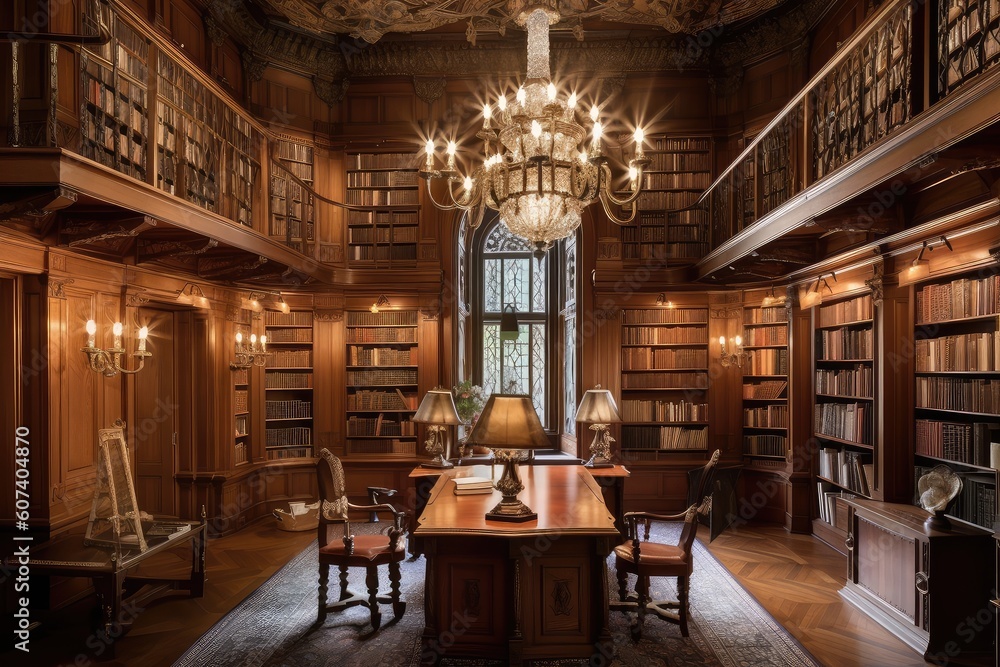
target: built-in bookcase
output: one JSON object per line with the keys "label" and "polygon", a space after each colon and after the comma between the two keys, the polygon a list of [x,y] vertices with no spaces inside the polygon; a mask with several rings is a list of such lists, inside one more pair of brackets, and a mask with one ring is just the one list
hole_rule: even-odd
{"label": "built-in bookcase", "polygon": [[418,155],[412,154],[385,153],[381,154],[357,154],[347,156],[349,167],[346,172],[345,203],[364,208],[346,211],[348,260],[355,265],[410,266],[416,264],[419,235],[419,182],[417,169]]}
{"label": "built-in bookcase", "polygon": [[663,460],[675,452],[708,450],[707,390],[708,386],[708,309],[700,307],[664,307],[652,309],[626,309],[622,311],[621,346],[621,459],[626,462]]}
{"label": "built-in bookcase", "polygon": [[971,275],[915,286],[915,451],[915,480],[935,465],[945,464],[963,478],[963,491],[948,509],[948,514],[992,530],[997,512],[997,457],[992,456],[993,442],[1000,442],[1000,314],[1000,277]]}
{"label": "built-in bookcase", "polygon": [[233,462],[235,466],[246,464],[252,460],[252,450],[250,429],[251,425],[250,414],[250,396],[249,369],[236,369],[232,371],[233,383],[234,444]]}
{"label": "built-in bookcase", "polygon": [[700,259],[708,248],[708,209],[691,208],[711,181],[711,141],[708,137],[685,138],[654,137],[649,140],[650,150],[645,151],[650,163],[643,174],[643,191],[633,205],[637,206],[636,220],[634,224],[621,227],[623,260],[685,260]]}
{"label": "built-in bookcase", "polygon": [[778,305],[744,307],[743,313],[743,350],[749,355],[743,367],[743,452],[745,465],[764,468],[784,467],[788,451],[789,408],[788,397],[789,352],[788,347],[788,311],[783,303]]}
{"label": "built-in bookcase", "polygon": [[311,188],[314,182],[314,149],[311,145],[279,139],[277,145],[281,166],[272,165],[270,187],[271,213],[268,233],[272,238],[304,254],[310,253],[315,234],[314,202],[311,194],[289,175],[288,171]]}
{"label": "built-in bookcase", "polygon": [[368,311],[347,311],[346,316],[346,455],[354,457],[414,457],[416,453],[416,432],[412,417],[418,402],[418,310],[382,310],[376,313]]}
{"label": "built-in bookcase", "polygon": [[1000,60],[1000,4],[995,0],[954,0],[938,3],[938,22],[939,92],[945,95]]}
{"label": "built-in bookcase", "polygon": [[112,29],[113,39],[103,46],[89,46],[81,50],[82,103],[81,108],[81,152],[84,156],[138,180],[146,181],[146,148],[148,140],[148,75],[147,60],[150,42],[126,23],[109,12],[107,19]]}
{"label": "built-in bookcase", "polygon": [[814,309],[814,393],[813,434],[820,448],[816,481],[819,520],[831,526],[837,523],[837,497],[871,497],[874,486],[874,463],[878,455],[879,442],[875,428],[876,410],[876,321],[872,294],[867,293],[856,296],[847,296]]}
{"label": "built-in bookcase", "polygon": [[265,372],[265,449],[268,460],[311,457],[313,452],[313,320],[311,311],[292,311],[288,313],[277,311],[264,311],[264,319],[269,355]]}

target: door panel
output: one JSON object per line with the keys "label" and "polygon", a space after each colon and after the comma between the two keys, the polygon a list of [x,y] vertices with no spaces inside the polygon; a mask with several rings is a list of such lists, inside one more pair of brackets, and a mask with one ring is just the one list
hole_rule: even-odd
{"label": "door panel", "polygon": [[135,424],[131,426],[135,450],[137,503],[140,509],[153,514],[176,515],[175,472],[174,442],[180,404],[175,378],[174,313],[142,307],[139,311],[139,321],[149,327],[148,349],[153,353],[146,360],[144,369],[134,377],[135,405]]}

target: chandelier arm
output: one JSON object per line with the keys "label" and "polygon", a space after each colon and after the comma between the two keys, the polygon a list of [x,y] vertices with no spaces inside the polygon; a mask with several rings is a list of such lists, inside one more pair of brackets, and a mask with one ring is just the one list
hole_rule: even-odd
{"label": "chandelier arm", "polygon": [[642,192],[641,186],[643,173],[641,166],[637,168],[637,176],[636,181],[639,185],[627,197],[620,199],[616,197],[611,190],[612,177],[610,169],[606,164],[602,164],[601,169],[605,177],[605,187],[601,189],[602,202],[605,197],[613,204],[620,206],[626,206],[635,201]]}
{"label": "chandelier arm", "polygon": [[612,222],[618,225],[626,225],[632,222],[636,218],[637,207],[632,207],[630,216],[626,218],[622,218],[616,215],[612,209],[606,196],[607,194],[606,190],[601,190],[599,197],[606,215]]}
{"label": "chandelier arm", "polygon": [[449,208],[454,209],[468,210],[474,205],[471,193],[467,202],[463,203],[457,199],[456,199],[453,185],[454,181],[453,179],[449,179],[448,184],[448,191],[452,204]]}
{"label": "chandelier arm", "polygon": [[428,197],[434,207],[444,210],[454,210],[461,207],[437,201],[433,194],[431,186],[431,178],[427,178],[425,181],[427,190]]}

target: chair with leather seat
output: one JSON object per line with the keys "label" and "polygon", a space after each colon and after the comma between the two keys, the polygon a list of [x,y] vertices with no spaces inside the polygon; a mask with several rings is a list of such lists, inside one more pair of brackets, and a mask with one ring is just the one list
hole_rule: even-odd
{"label": "chair with leather seat", "polygon": [[[628,512],[624,517],[629,540],[615,548],[615,565],[620,601],[611,603],[610,608],[616,611],[637,612],[637,619],[631,630],[633,639],[640,639],[646,614],[651,612],[664,619],[678,624],[683,637],[688,637],[689,593],[689,579],[693,569],[692,551],[700,516],[706,516],[711,510],[712,501],[711,488],[713,474],[720,453],[717,449],[702,470],[698,491],[702,501],[690,505],[682,514],[664,515],[646,512]],[[682,527],[677,544],[664,544],[650,541],[650,525],[654,522],[682,522]],[[653,601],[649,594],[651,577],[676,577],[678,600]],[[628,593],[628,574],[636,575],[635,593]]]}
{"label": "chair with leather seat", "polygon": [[[405,613],[406,603],[400,599],[400,563],[405,557],[405,512],[398,511],[390,504],[355,505],[349,502],[346,496],[344,472],[341,461],[325,448],[321,452],[317,467],[320,501],[318,532],[319,587],[318,592],[318,624],[323,623],[328,613],[359,605],[368,607],[373,631],[381,626],[379,603],[391,603],[395,620]],[[349,516],[349,511],[387,513],[392,516],[392,524],[381,533],[353,535]],[[348,591],[348,570],[361,567],[366,569],[367,596]],[[327,604],[330,565],[339,567],[340,596],[337,601]],[[378,591],[378,568],[387,564],[391,587],[390,596],[379,596]],[[331,538],[332,527],[343,525],[342,539]]]}

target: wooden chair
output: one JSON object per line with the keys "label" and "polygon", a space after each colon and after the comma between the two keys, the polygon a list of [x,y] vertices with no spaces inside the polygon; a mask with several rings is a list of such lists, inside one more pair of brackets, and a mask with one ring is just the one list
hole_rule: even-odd
{"label": "wooden chair", "polygon": [[[325,448],[321,452],[317,468],[321,506],[318,527],[319,559],[318,624],[323,623],[328,613],[359,605],[369,607],[372,630],[377,630],[382,622],[378,603],[392,603],[394,618],[398,619],[405,613],[406,603],[400,599],[400,563],[405,557],[405,514],[386,503],[360,506],[350,503],[346,496],[343,467],[339,459]],[[349,510],[365,512],[387,512],[393,516],[393,524],[382,534],[353,536],[348,515]],[[348,591],[348,570],[352,567],[365,567],[368,597]],[[327,603],[329,569],[332,564],[339,568],[340,598],[332,604]],[[382,565],[388,565],[391,593],[388,597],[378,595],[378,567]],[[329,527],[342,523],[344,529],[342,539],[330,541]]]}
{"label": "wooden chair", "polygon": [[[693,570],[692,549],[700,516],[705,516],[710,512],[712,501],[711,490],[712,478],[720,453],[717,449],[703,468],[699,483],[700,502],[689,506],[685,512],[673,515],[662,515],[645,512],[629,512],[624,515],[629,540],[615,548],[615,565],[620,601],[609,604],[612,611],[637,611],[637,620],[631,629],[632,639],[640,639],[646,612],[652,612],[666,620],[679,624],[682,636],[688,637],[688,608],[689,578]],[[677,545],[649,542],[650,524],[656,522],[683,522],[682,530]],[[678,600],[673,601],[652,601],[649,595],[650,577],[677,577]],[[628,574],[636,574],[636,592],[630,595],[628,591]]]}

